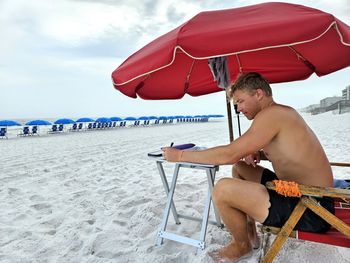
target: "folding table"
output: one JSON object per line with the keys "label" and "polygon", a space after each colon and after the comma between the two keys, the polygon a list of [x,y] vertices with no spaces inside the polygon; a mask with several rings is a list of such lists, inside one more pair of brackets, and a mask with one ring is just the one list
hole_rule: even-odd
{"label": "folding table", "polygon": [[[213,202],[215,221],[209,220],[209,214],[212,201],[211,197],[215,179],[216,172],[220,169],[218,166],[206,164],[184,163],[183,162],[175,163],[173,175],[171,182],[170,189],[169,186],[168,181],[163,168],[163,163],[168,162],[161,158],[152,158],[156,160],[156,164],[167,196],[167,200],[159,230],[156,239],[156,245],[162,245],[165,238],[197,247],[197,252],[205,249],[205,237],[208,223],[222,227],[223,227],[219,214]],[[173,198],[177,180],[180,168],[185,168],[202,170],[206,171],[208,186],[207,196],[204,205],[204,210],[202,218],[195,217],[179,214],[176,209]],[[176,224],[180,224],[180,218],[201,222],[201,228],[199,236],[199,239],[195,239],[178,234],[166,231],[170,211],[171,209]]]}

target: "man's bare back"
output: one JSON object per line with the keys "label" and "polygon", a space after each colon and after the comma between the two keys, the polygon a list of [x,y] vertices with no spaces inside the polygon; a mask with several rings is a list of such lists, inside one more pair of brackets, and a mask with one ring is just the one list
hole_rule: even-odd
{"label": "man's bare back", "polygon": [[[302,118],[294,109],[283,105],[274,104],[260,112],[255,117],[254,121],[267,118],[272,118],[279,131],[271,141],[263,149],[266,156],[271,162],[275,172],[280,180],[293,181],[301,184],[328,187],[333,186],[333,177],[329,162],[323,149],[315,135]],[[265,123],[269,124],[270,120]]]}

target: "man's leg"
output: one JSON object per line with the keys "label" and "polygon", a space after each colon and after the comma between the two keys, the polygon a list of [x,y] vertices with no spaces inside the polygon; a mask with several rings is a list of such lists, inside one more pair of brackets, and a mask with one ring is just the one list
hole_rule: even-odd
{"label": "man's leg", "polygon": [[252,248],[248,235],[247,222],[247,215],[260,222],[264,221],[268,215],[268,209],[270,205],[269,199],[269,195],[266,189],[263,185],[254,182],[233,178],[223,178],[215,185],[213,193],[213,199],[227,228],[232,235],[234,239],[229,245],[219,251],[219,256],[231,259],[237,259],[251,252]]}
{"label": "man's leg", "polygon": [[[254,182],[260,183],[263,171],[265,168],[261,166],[257,165],[254,167],[251,165],[246,164],[244,161],[240,161],[233,165],[232,170],[232,177]],[[248,216],[247,217],[247,226],[248,236],[252,246],[255,249],[259,248],[260,244],[260,242],[257,233],[256,227],[255,220]]]}
{"label": "man's leg", "polygon": [[233,165],[232,170],[232,177],[254,182],[260,183],[263,171],[265,168],[257,164],[255,168],[251,165],[246,164],[244,161],[238,161],[237,163]]}

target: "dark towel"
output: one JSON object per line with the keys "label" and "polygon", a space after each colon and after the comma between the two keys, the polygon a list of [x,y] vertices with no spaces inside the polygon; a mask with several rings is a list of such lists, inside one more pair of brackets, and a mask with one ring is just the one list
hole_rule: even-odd
{"label": "dark towel", "polygon": [[230,80],[230,75],[228,66],[227,59],[224,55],[223,57],[219,57],[213,58],[208,59],[208,64],[213,75],[214,81],[216,81],[218,86],[219,87],[225,89],[229,87],[231,83]]}

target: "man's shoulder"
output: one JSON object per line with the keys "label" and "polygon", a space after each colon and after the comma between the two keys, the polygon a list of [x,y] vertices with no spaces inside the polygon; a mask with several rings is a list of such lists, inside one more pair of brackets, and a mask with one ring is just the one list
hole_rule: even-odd
{"label": "man's shoulder", "polygon": [[293,108],[289,106],[280,104],[274,104],[266,108],[257,114],[257,118],[269,119],[284,118],[289,116],[298,115],[297,111]]}

